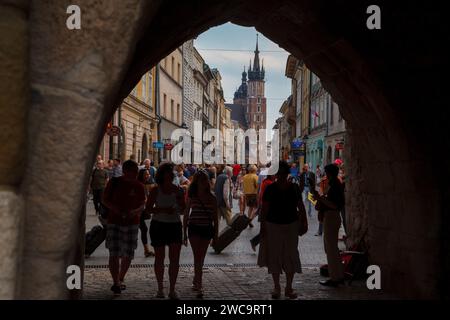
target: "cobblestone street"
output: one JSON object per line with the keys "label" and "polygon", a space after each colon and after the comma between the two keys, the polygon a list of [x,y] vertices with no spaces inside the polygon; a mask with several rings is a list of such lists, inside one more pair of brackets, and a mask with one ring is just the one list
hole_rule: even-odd
{"label": "cobblestone street", "polygon": [[[204,299],[225,300],[264,300],[271,299],[272,282],[271,277],[265,269],[256,267],[205,267],[204,272]],[[159,300],[155,297],[157,288],[153,268],[149,267],[131,267],[126,278],[127,289],[118,297],[114,297],[110,289],[111,282],[108,268],[87,268],[85,275],[84,299],[107,300],[113,299],[126,300]],[[388,299],[388,296],[377,290],[371,291],[366,288],[365,283],[360,281],[337,288],[322,287],[318,282],[323,278],[319,275],[319,268],[303,267],[303,273],[295,276],[294,281],[294,288],[297,292],[300,300],[337,300],[362,299],[366,300],[381,299]],[[186,300],[196,299],[195,294],[191,289],[193,271],[193,267],[181,267],[176,288],[181,300]],[[165,288],[168,288],[168,279],[165,279]],[[281,283],[284,284],[284,278]]]}

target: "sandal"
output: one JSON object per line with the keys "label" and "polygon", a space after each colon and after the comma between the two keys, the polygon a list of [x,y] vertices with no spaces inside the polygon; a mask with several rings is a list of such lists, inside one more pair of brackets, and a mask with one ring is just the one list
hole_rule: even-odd
{"label": "sandal", "polygon": [[281,295],[280,290],[273,290],[271,293],[272,299],[276,299],[274,300],[280,299]]}
{"label": "sandal", "polygon": [[170,292],[168,296],[170,298],[168,299],[175,300],[179,300],[179,297],[176,291],[172,291],[174,292]]}
{"label": "sandal", "polygon": [[287,290],[286,288],[285,293],[285,297],[291,299],[297,299],[298,297],[297,293],[292,289]]}
{"label": "sandal", "polygon": [[200,287],[200,290],[199,288],[196,296],[197,299],[203,299],[204,295],[203,291]]}
{"label": "sandal", "polygon": [[158,290],[156,296],[156,298],[163,299],[165,298],[165,295],[163,290]]}
{"label": "sandal", "polygon": [[118,285],[114,285],[111,287],[111,291],[113,291],[114,295],[120,295],[121,293],[121,287]]}

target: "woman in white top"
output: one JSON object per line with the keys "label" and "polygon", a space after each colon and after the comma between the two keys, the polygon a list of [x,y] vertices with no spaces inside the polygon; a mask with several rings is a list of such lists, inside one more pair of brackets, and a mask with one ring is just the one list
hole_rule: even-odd
{"label": "woman in white top", "polygon": [[233,197],[234,199],[238,199],[239,201],[240,214],[243,215],[245,211],[246,207],[244,196],[243,187],[243,178],[247,173],[247,171],[245,167],[241,167],[241,171],[237,177],[235,185],[234,184]]}
{"label": "woman in white top", "polygon": [[163,282],[164,274],[165,246],[169,246],[169,257],[170,261],[169,270],[169,279],[170,285],[169,298],[174,299],[178,299],[175,287],[179,269],[179,262],[180,252],[183,240],[182,229],[182,225],[180,215],[185,208],[184,194],[182,189],[173,184],[174,176],[174,165],[171,163],[164,163],[159,168],[156,174],[155,179],[157,186],[151,190],[146,207],[149,212],[153,215],[150,230],[151,245],[155,248],[155,259],[154,268],[158,284],[158,289],[157,298],[164,298]]}

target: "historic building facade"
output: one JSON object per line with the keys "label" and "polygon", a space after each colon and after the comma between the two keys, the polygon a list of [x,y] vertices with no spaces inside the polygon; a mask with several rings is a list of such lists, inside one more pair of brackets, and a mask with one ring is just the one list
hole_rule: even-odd
{"label": "historic building facade", "polygon": [[325,156],[326,163],[330,163],[337,159],[343,160],[344,155],[345,143],[345,139],[346,131],[345,122],[340,112],[339,106],[332,100],[328,107],[327,132],[325,139],[326,153],[326,158]]}
{"label": "historic building facade", "polygon": [[[132,158],[137,162],[141,162],[148,158],[154,161],[158,160],[157,150],[153,149],[153,142],[158,141],[158,122],[156,114],[155,101],[155,68],[152,68],[149,72],[145,73],[130,94],[124,100],[107,125],[106,132],[98,153],[106,160],[118,158],[123,161]],[[118,132],[113,128],[119,128]]]}
{"label": "historic building facade", "polygon": [[158,113],[160,121],[159,129],[161,142],[165,145],[159,151],[161,160],[171,161],[171,148],[175,143],[171,138],[172,132],[183,127],[183,116],[182,112],[183,100],[183,54],[182,47],[179,47],[158,63],[157,71],[158,73]]}
{"label": "historic building facade", "polygon": [[314,170],[318,164],[322,168],[324,164],[325,137],[327,126],[327,107],[331,100],[330,96],[322,86],[319,78],[313,73],[311,73],[310,111],[310,133],[307,140],[306,151],[307,152],[306,161]]}

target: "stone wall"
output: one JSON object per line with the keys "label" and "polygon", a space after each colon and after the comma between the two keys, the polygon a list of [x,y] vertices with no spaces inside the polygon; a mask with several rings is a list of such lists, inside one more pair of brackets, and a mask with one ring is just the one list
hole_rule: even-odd
{"label": "stone wall", "polygon": [[0,299],[10,299],[15,297],[18,260],[20,256],[20,240],[24,209],[24,202],[19,187],[24,173],[26,154],[26,119],[29,100],[28,61],[28,1],[9,1],[1,0],[0,5],[0,142],[0,257]]}
{"label": "stone wall", "polygon": [[125,70],[133,54],[134,42],[145,22],[142,14],[153,2],[133,0],[112,2],[104,1],[80,1],[82,12],[82,30],[72,30],[65,28],[69,1],[34,1],[31,7],[30,24],[34,26],[30,30],[32,105],[27,125],[29,147],[27,153],[28,168],[21,188],[27,204],[18,296],[22,298],[53,299],[73,297],[66,288],[66,267],[72,264],[82,265],[82,240],[84,233],[84,202],[88,179],[94,157],[102,136],[102,128],[114,110],[112,98],[118,89]]}

